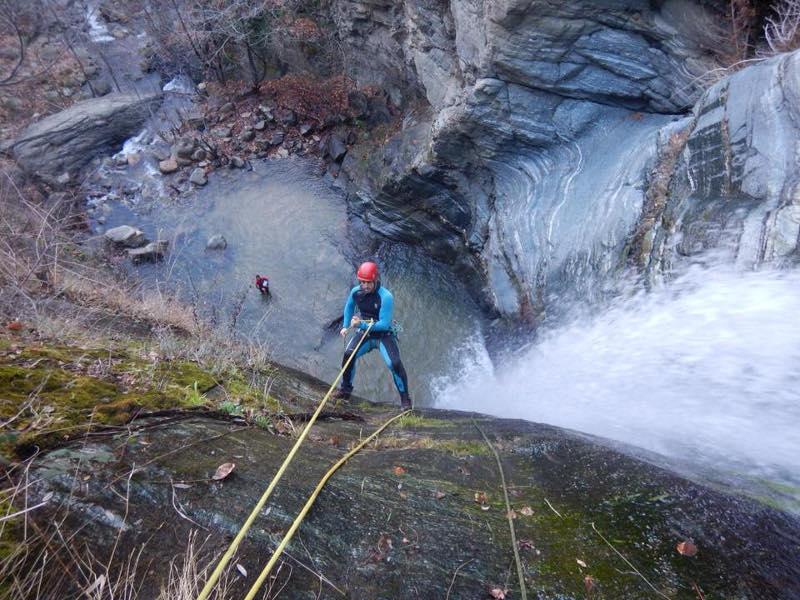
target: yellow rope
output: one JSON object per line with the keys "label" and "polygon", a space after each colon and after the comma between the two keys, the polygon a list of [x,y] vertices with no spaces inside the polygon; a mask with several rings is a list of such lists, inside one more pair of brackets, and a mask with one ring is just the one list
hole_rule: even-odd
{"label": "yellow rope", "polygon": [[408,410],[395,416],[387,421],[378,429],[346,454],[324,475],[279,545],[246,596],[244,600],[253,600],[278,559],[300,525],[326,483],[339,467],[377,436],[394,421],[412,411]]}
{"label": "yellow rope", "polygon": [[247,532],[269,497],[300,446],[328,400],[333,390],[356,355],[358,350],[368,334],[374,323],[370,322],[368,326],[351,355],[342,368],[294,445],[276,474],[235,538],[206,583],[196,600],[206,600],[209,596],[220,576],[237,549]]}

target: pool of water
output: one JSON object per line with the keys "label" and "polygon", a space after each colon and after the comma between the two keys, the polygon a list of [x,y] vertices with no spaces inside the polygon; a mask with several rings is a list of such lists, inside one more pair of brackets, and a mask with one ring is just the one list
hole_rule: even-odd
{"label": "pool of water", "polygon": [[[252,171],[220,170],[210,175],[208,185],[179,200],[110,201],[104,227],[129,224],[143,229],[150,238],[169,239],[171,251],[165,262],[131,268],[148,286],[167,286],[175,289],[207,319],[267,347],[275,360],[329,381],[336,377],[344,344],[333,322],[341,316],[345,298],[354,282],[354,267],[363,260],[376,259],[382,269],[382,283],[395,295],[395,318],[401,323],[400,346],[413,397],[419,405],[431,405],[434,393],[432,383],[459,366],[482,337],[483,322],[479,309],[446,270],[412,248],[384,243],[353,243],[343,193],[323,179],[311,161],[290,159],[254,162]],[[359,361],[355,393],[380,401],[398,401],[390,375],[376,351]],[[252,285],[256,273],[269,276],[272,294],[266,299]],[[207,239],[216,234],[224,235],[229,245],[223,250],[206,250]]]}

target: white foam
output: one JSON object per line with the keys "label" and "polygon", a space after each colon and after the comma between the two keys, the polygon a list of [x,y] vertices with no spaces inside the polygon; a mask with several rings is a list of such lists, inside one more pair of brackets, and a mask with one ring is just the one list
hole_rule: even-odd
{"label": "white foam", "polygon": [[544,422],[627,442],[669,456],[747,474],[800,483],[800,329],[796,324],[800,308],[800,272],[769,271],[738,273],[726,268],[696,268],[663,289],[621,297],[597,315],[575,316],[573,321],[543,334],[538,341],[495,372],[486,361],[473,363],[459,379],[441,382],[436,405]]}

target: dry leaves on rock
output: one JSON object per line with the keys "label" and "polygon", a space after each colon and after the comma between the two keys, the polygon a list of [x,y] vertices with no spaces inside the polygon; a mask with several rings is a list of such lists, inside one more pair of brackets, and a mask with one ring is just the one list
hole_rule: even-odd
{"label": "dry leaves on rock", "polygon": [[405,468],[401,466],[395,466],[393,469],[393,473],[398,476],[403,475],[407,472]]}
{"label": "dry leaves on rock", "polygon": [[231,472],[235,469],[235,463],[223,463],[217,467],[216,471],[212,477],[212,480],[222,480],[229,476]]}
{"label": "dry leaves on rock", "polygon": [[490,597],[496,600],[505,600],[506,596],[507,590],[497,587],[489,589],[489,593]]}
{"label": "dry leaves on rock", "polygon": [[486,504],[488,500],[488,495],[484,492],[476,492],[474,495],[474,499],[476,503],[482,504]]}
{"label": "dry leaves on rock", "polygon": [[519,510],[519,513],[523,515],[524,516],[532,516],[534,513],[533,509],[529,506],[525,506]]}

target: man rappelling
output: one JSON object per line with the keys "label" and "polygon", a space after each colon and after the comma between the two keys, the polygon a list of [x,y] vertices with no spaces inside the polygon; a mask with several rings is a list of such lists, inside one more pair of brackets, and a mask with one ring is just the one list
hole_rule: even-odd
{"label": "man rappelling", "polygon": [[[401,405],[404,410],[412,408],[406,372],[401,360],[395,331],[392,324],[393,308],[393,296],[389,290],[381,286],[377,264],[373,262],[365,262],[357,269],[357,278],[360,284],[352,288],[345,304],[340,335],[345,337],[350,327],[362,332],[369,328],[369,321],[373,322],[372,328],[343,375],[341,384],[337,394],[338,398],[348,399],[352,393],[356,362],[360,357],[373,350],[378,349],[392,375],[396,387],[400,395]],[[346,346],[342,364],[343,368],[357,346],[362,334],[353,336]],[[358,315],[354,314],[357,309]]]}

